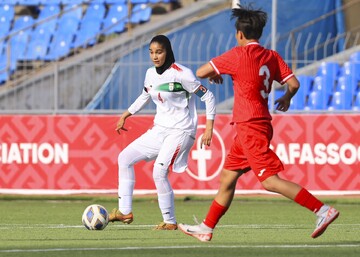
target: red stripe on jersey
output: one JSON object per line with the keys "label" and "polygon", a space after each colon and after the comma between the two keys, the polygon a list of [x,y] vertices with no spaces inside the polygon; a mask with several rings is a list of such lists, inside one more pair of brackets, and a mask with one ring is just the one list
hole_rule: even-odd
{"label": "red stripe on jersey", "polygon": [[171,69],[172,68],[178,71],[182,71],[182,69],[174,63],[171,65]]}
{"label": "red stripe on jersey", "polygon": [[272,81],[284,82],[294,75],[291,70],[278,53],[272,50],[266,49],[257,43],[253,43],[246,46],[241,46],[235,47],[219,56],[212,59],[210,63],[221,74],[226,74],[230,75],[233,81],[234,95],[233,122],[244,122],[256,119],[272,119],[268,109],[268,96],[271,90]]}

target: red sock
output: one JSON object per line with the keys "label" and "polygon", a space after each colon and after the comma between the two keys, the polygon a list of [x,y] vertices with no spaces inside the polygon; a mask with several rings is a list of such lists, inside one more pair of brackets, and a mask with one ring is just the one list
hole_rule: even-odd
{"label": "red sock", "polygon": [[218,203],[214,200],[211,205],[207,215],[204,221],[204,224],[211,228],[215,228],[216,225],[219,221],[221,217],[225,214],[228,209],[228,207],[223,206]]}
{"label": "red sock", "polygon": [[304,188],[302,188],[296,196],[294,200],[297,203],[307,208],[313,212],[315,213],[325,204],[318,199],[312,195],[309,191]]}

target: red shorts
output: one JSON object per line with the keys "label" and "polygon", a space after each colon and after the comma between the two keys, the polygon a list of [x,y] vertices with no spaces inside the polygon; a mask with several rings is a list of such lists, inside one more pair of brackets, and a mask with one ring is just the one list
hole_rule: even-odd
{"label": "red shorts", "polygon": [[284,170],[283,164],[275,153],[269,148],[273,133],[273,129],[270,120],[261,120],[244,123],[235,123],[237,134],[226,158],[224,166],[225,169],[236,171],[252,169],[255,174],[260,181],[263,181],[267,178]]}

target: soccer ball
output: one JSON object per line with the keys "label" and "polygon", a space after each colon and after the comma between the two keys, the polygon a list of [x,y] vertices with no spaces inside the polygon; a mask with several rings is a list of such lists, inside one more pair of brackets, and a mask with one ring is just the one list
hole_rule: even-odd
{"label": "soccer ball", "polygon": [[85,227],[89,230],[103,230],[107,225],[109,221],[109,216],[107,210],[103,206],[96,204],[92,204],[94,205],[89,205],[84,211],[82,217],[82,222]]}

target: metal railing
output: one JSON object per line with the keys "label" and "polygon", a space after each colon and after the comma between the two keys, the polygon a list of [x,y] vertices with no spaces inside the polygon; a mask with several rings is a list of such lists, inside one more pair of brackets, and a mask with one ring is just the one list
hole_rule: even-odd
{"label": "metal railing", "polygon": [[[151,33],[167,28],[162,25],[152,31],[145,25],[114,39],[100,43],[91,48],[78,48],[70,58],[49,63],[23,63],[23,71],[20,76],[12,79],[6,87],[0,87],[0,113],[71,113],[94,112],[119,112],[119,102],[131,103],[141,91],[144,74],[144,70],[151,65],[146,49]],[[318,21],[316,20],[303,25],[300,29],[295,29],[288,34],[277,38],[277,42],[285,44],[283,57],[296,73],[297,68],[316,62],[339,53],[341,49],[348,49],[360,44],[360,28],[356,27],[350,31],[335,35],[325,36],[326,40],[320,41],[324,36],[320,34],[316,35],[306,34],[301,31],[314,24]],[[205,34],[193,33],[174,34],[172,41],[179,62],[193,70],[214,56],[236,45],[232,30],[230,33],[209,33]],[[232,97],[232,86],[230,80],[226,80],[223,88],[211,88],[219,104]],[[95,94],[110,94],[106,108],[90,111],[85,109],[91,102]],[[113,89],[101,87],[107,83],[111,83],[123,86],[118,92],[106,91]],[[346,8],[350,8],[354,5],[349,5],[324,16],[332,15]],[[120,67],[127,72],[117,74],[116,67]],[[265,38],[264,46],[269,47],[270,38]],[[177,26],[173,25],[168,31],[173,31]],[[359,4],[360,0],[355,0],[352,4]],[[34,65],[39,65],[42,69],[36,69]],[[154,111],[151,105],[147,111]],[[204,105],[197,103],[201,110]],[[135,78],[127,75],[136,74]],[[339,62],[347,61],[346,57]],[[225,3],[221,0],[217,2]]]}

